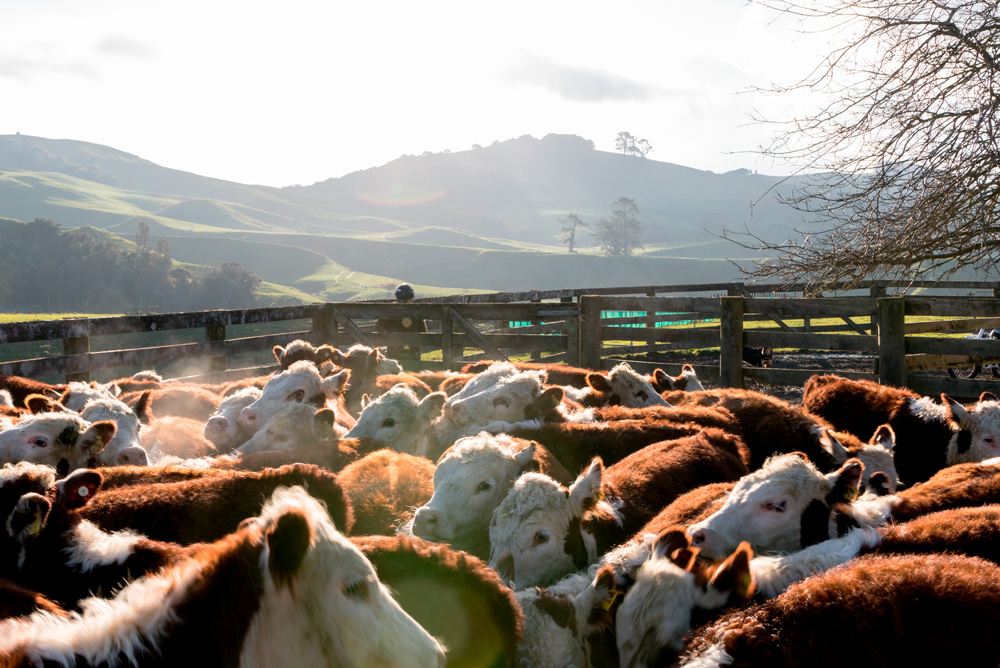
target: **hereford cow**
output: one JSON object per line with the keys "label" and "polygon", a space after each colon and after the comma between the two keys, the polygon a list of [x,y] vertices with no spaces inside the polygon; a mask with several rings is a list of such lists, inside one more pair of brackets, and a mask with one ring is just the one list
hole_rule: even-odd
{"label": "hereford cow", "polygon": [[519,665],[517,648],[522,636],[522,614],[512,592],[501,583],[496,573],[481,560],[449,547],[406,536],[371,536],[350,539],[372,563],[380,579],[393,593],[400,606],[445,646],[448,668],[462,667],[475,668],[485,667],[504,668]]}
{"label": "hereford cow", "polygon": [[24,400],[29,394],[41,394],[53,399],[58,399],[68,387],[64,384],[50,384],[19,376],[6,374],[0,374],[0,389],[8,391],[12,399],[12,405],[16,407],[25,405]]}
{"label": "hereford cow", "polygon": [[836,472],[825,474],[798,453],[776,456],[767,461],[762,468],[743,477],[734,488],[721,508],[707,519],[688,528],[692,541],[706,557],[721,558],[732,552],[741,541],[748,541],[757,553],[794,551],[839,535],[843,527],[838,526],[842,506],[858,497],[863,465],[858,459],[850,459]]}
{"label": "hereford cow", "polygon": [[104,398],[89,400],[80,412],[82,418],[91,423],[112,419],[116,425],[115,435],[96,456],[97,466],[141,465],[148,464],[148,456],[142,444],[140,435],[141,423],[136,413],[123,402],[117,399]]}
{"label": "hereford cow", "polygon": [[273,353],[282,371],[286,370],[295,362],[305,360],[312,362],[318,369],[324,362],[333,361],[335,349],[330,345],[313,346],[310,342],[297,338],[284,347],[276,344],[273,348]]}
{"label": "hereford cow", "polygon": [[681,373],[677,376],[671,377],[664,371],[658,368],[654,370],[650,380],[655,390],[659,393],[677,391],[681,391],[690,392],[704,390],[704,387],[697,377],[696,372],[693,366],[689,364],[684,364],[681,369]]}
{"label": "hereford cow", "polygon": [[571,387],[565,387],[567,397],[585,407],[593,407],[613,405],[620,405],[628,407],[658,406],[669,406],[668,402],[662,398],[649,379],[634,371],[628,364],[623,362],[615,366],[607,376],[596,372],[591,373],[587,378],[588,388],[579,391]]}
{"label": "hereford cow", "polygon": [[229,452],[243,444],[253,435],[252,431],[241,424],[238,419],[242,409],[250,405],[262,395],[262,389],[254,387],[246,387],[224,398],[220,403],[216,413],[209,417],[205,424],[203,434],[205,438],[213,444],[218,452],[223,453]]}
{"label": "hereford cow", "polygon": [[259,472],[229,471],[225,476],[214,476],[172,483],[133,485],[106,490],[81,509],[81,515],[106,531],[133,529],[153,539],[188,544],[193,542],[215,540],[236,529],[240,522],[260,511],[262,501],[279,486],[305,485],[312,494],[325,503],[335,523],[348,534],[353,524],[350,506],[336,475],[312,465],[295,464]]}
{"label": "hereford cow", "polygon": [[63,393],[58,397],[58,401],[68,410],[79,413],[90,400],[107,398],[116,399],[121,396],[120,388],[112,382],[104,385],[94,382],[73,381],[68,383]]}
{"label": "hereford cow", "polygon": [[897,482],[894,454],[895,433],[891,430],[880,430],[867,444],[851,434],[835,431],[835,425],[783,400],[758,392],[735,388],[721,388],[702,392],[665,394],[667,400],[676,405],[720,406],[730,411],[741,425],[743,438],[753,456],[749,465],[751,470],[760,468],[766,459],[776,454],[802,452],[822,471],[829,472],[839,468],[849,457],[856,457],[864,463],[866,472],[865,483],[873,472],[880,471],[885,473],[893,490]]}
{"label": "hereford cow", "polygon": [[571,483],[574,477],[540,444],[504,435],[492,435],[482,431],[479,435],[460,439],[441,456],[433,473],[433,496],[414,513],[411,529],[413,534],[430,540],[446,542],[481,558],[489,558],[489,519],[514,482],[523,472],[539,471],[563,484]]}
{"label": "hereford cow", "polygon": [[107,420],[90,423],[74,413],[45,413],[24,418],[12,424],[6,419],[0,419],[0,463],[13,463],[24,461],[46,464],[55,467],[61,476],[74,469],[86,466],[116,434],[115,421]]}
{"label": "hereford cow", "polygon": [[943,393],[940,404],[909,390],[884,386],[868,381],[852,381],[834,376],[814,376],[806,383],[803,405],[807,410],[826,419],[838,429],[858,434],[868,433],[880,424],[887,423],[894,429],[897,445],[893,456],[901,480],[909,485],[924,481],[943,468],[958,463],[979,461],[1000,455],[1000,401],[992,393],[984,393],[973,407],[966,408]]}
{"label": "hereford cow", "polygon": [[323,448],[345,433],[342,427],[336,423],[336,416],[333,410],[326,408],[317,409],[311,404],[290,403],[276,411],[251,437],[234,450],[244,455],[268,451],[287,450],[291,448]]}
{"label": "hereford cow", "polygon": [[45,612],[0,622],[0,652],[5,666],[57,665],[146,665],[291,666],[368,665],[441,667],[445,662],[443,648],[398,606],[378,579],[370,562],[339,532],[322,507],[299,487],[276,492],[257,516],[230,536],[200,547],[196,555],[128,585],[110,601],[86,600],[81,603],[83,612],[63,620]]}
{"label": "hereford cow", "polygon": [[358,417],[355,425],[345,436],[351,438],[372,438],[384,444],[386,448],[427,457],[438,448],[433,429],[442,412],[446,397],[442,392],[429,393],[421,400],[408,385],[398,384],[387,392],[367,403]]}
{"label": "hereford cow", "polygon": [[425,458],[385,449],[370,454],[348,465],[338,472],[338,479],[350,503],[354,517],[352,533],[358,535],[393,535],[410,522],[416,509],[428,501],[434,492],[434,464]]}
{"label": "hereford cow", "polygon": [[707,483],[736,480],[747,471],[739,452],[739,439],[720,430],[708,429],[694,436],[647,446],[605,470],[597,458],[568,490],[542,474],[528,473],[521,476],[493,514],[490,526],[491,564],[505,581],[513,581],[518,589],[533,585],[544,585],[594,562],[599,555],[630,537],[661,509],[681,494]]}
{"label": "hereford cow", "polygon": [[350,371],[344,370],[324,377],[310,361],[299,361],[290,366],[290,368],[271,377],[263,388],[261,396],[251,404],[240,411],[239,423],[254,433],[281,409],[290,403],[306,403],[317,409],[328,408],[334,410],[338,422],[350,428],[354,426],[354,420],[346,411],[343,404],[342,392],[350,376]]}
{"label": "hereford cow", "polygon": [[891,556],[871,555],[796,583],[780,596],[759,605],[736,610],[700,630],[686,646],[679,666],[770,665],[821,667],[851,665],[860,662],[870,665],[941,665],[992,666],[1000,649],[1000,638],[992,631],[1000,621],[1000,569],[995,564],[964,556],[925,555]]}

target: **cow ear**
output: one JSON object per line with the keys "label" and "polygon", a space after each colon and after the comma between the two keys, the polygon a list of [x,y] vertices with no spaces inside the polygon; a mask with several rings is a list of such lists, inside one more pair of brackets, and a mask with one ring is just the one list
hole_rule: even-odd
{"label": "cow ear", "polygon": [[314,530],[307,517],[299,510],[290,510],[278,518],[266,531],[266,540],[269,548],[268,567],[272,577],[277,584],[288,583],[298,570],[313,540]]}
{"label": "cow ear", "polygon": [[598,571],[591,586],[592,591],[591,610],[587,620],[589,624],[610,628],[613,626],[613,606],[620,601],[623,592],[618,589],[614,569],[611,565],[606,564]]}
{"label": "cow ear", "polygon": [[968,412],[963,405],[953,399],[945,393],[942,393],[941,398],[946,411],[947,418],[961,428],[968,419]]}
{"label": "cow ear", "polygon": [[740,601],[747,601],[752,597],[755,585],[750,566],[750,562],[752,558],[752,551],[750,545],[747,541],[742,541],[734,553],[728,557],[716,571],[710,582],[710,586],[721,592],[729,592]]}
{"label": "cow ear", "polygon": [[323,429],[332,431],[335,427],[336,419],[335,411],[329,408],[324,408],[317,410],[314,414],[314,419],[318,425]]}
{"label": "cow ear", "polygon": [[876,471],[869,477],[868,486],[872,493],[878,496],[885,496],[891,493],[891,489],[889,476],[884,471]]}
{"label": "cow ear", "polygon": [[133,409],[140,422],[147,425],[151,424],[154,419],[151,407],[152,401],[152,394],[151,390],[145,390],[140,396]]}
{"label": "cow ear", "polygon": [[112,420],[103,420],[92,423],[80,438],[83,448],[92,454],[96,454],[102,450],[114,437],[117,430],[117,424]]}
{"label": "cow ear", "polygon": [[532,441],[525,447],[515,454],[515,461],[517,469],[516,477],[529,470],[538,470],[538,463],[535,459],[536,449],[537,442]]}
{"label": "cow ear", "polygon": [[12,539],[23,543],[26,538],[39,534],[44,526],[51,508],[51,502],[42,495],[35,493],[27,493],[20,498],[5,523],[8,534]]}
{"label": "cow ear", "polygon": [[657,537],[654,541],[651,547],[651,555],[660,558],[669,558],[672,553],[680,549],[687,548],[690,544],[690,539],[687,534],[685,528],[681,526],[675,526],[664,530]]}
{"label": "cow ear", "polygon": [[603,473],[603,461],[597,456],[586,469],[569,488],[569,495],[575,506],[585,510],[593,508],[602,497],[601,485]]}
{"label": "cow ear", "polygon": [[893,452],[895,444],[895,436],[894,431],[889,424],[885,424],[878,427],[869,444],[879,446],[891,453]]}
{"label": "cow ear", "polygon": [[834,462],[842,462],[849,458],[849,453],[843,445],[834,435],[829,429],[823,428],[819,440],[819,444],[821,448],[832,456]]}
{"label": "cow ear", "polygon": [[76,509],[85,506],[101,488],[103,481],[103,476],[98,471],[90,469],[81,469],[74,472],[56,484],[57,498],[69,509]]}
{"label": "cow ear", "polygon": [[661,368],[655,368],[652,374],[651,381],[657,392],[669,391],[674,389],[673,379]]}
{"label": "cow ear", "polygon": [[417,416],[422,421],[429,422],[439,417],[442,413],[447,396],[442,392],[433,392],[425,397],[418,403],[417,410]]}
{"label": "cow ear", "polygon": [[566,596],[553,594],[549,590],[545,589],[537,588],[538,593],[538,597],[535,604],[537,610],[551,618],[555,624],[561,628],[570,628],[574,626],[575,608],[573,601]]}
{"label": "cow ear", "polygon": [[328,345],[322,345],[316,349],[315,357],[317,365],[321,364],[324,362],[332,360],[335,349]]}
{"label": "cow ear", "polygon": [[991,402],[995,403],[1000,402],[1000,400],[994,393],[986,391],[982,393],[979,398],[978,403]]}
{"label": "cow ear", "polygon": [[36,414],[58,412],[64,412],[65,408],[57,401],[53,400],[42,394],[29,394],[24,400],[24,404],[32,414]]}
{"label": "cow ear", "polygon": [[545,389],[534,401],[534,406],[541,411],[549,411],[554,409],[560,405],[565,395],[563,388],[557,386],[553,386]]}
{"label": "cow ear", "polygon": [[343,367],[346,360],[346,357],[343,352],[335,348],[331,348],[330,357],[330,361],[337,366]]}
{"label": "cow ear", "polygon": [[676,565],[683,570],[690,571],[694,568],[700,548],[696,547],[683,547],[669,554],[669,559]]}
{"label": "cow ear", "polygon": [[341,371],[325,378],[322,382],[323,389],[326,396],[332,398],[343,393],[350,378],[350,369],[342,369]]}
{"label": "cow ear", "polygon": [[283,359],[286,353],[286,349],[279,345],[275,345],[272,350],[273,353],[279,365],[283,364]]}
{"label": "cow ear", "polygon": [[611,391],[612,387],[607,376],[599,373],[591,373],[586,376],[586,381],[589,386],[595,390],[601,392],[607,392]]}
{"label": "cow ear", "polygon": [[850,458],[838,470],[825,476],[830,485],[830,491],[827,497],[827,502],[831,504],[839,502],[849,502],[858,497],[862,474],[864,470],[864,465],[858,458]]}

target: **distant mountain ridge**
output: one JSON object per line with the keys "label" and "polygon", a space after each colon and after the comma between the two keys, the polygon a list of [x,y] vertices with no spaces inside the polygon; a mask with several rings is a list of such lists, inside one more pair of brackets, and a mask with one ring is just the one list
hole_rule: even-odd
{"label": "distant mountain ridge", "polygon": [[[793,236],[799,217],[769,197],[749,207],[771,188],[781,192],[795,182],[738,170],[723,175],[650,159],[595,150],[588,140],[572,135],[551,134],[541,139],[525,136],[466,151],[404,156],[385,165],[308,185],[282,188],[241,184],[162,167],[129,153],[91,143],[16,135],[0,135],[0,216],[22,220],[47,217],[67,227],[90,225],[130,238],[141,220],[149,223],[153,235],[173,242],[175,259],[215,265],[229,260],[262,267],[260,277],[324,299],[389,296],[385,286],[395,281],[419,282],[423,294],[467,289],[494,290],[638,284],[731,280],[740,277],[730,258],[747,258],[751,253],[719,237],[723,229],[750,229],[758,236],[781,239]],[[569,255],[560,241],[559,219],[574,211],[589,225],[610,214],[610,204],[621,196],[634,199],[645,227],[645,252],[633,258],[605,258],[589,248],[585,236],[580,253]],[[274,257],[290,259],[293,247],[307,250],[309,261],[282,268]]]}

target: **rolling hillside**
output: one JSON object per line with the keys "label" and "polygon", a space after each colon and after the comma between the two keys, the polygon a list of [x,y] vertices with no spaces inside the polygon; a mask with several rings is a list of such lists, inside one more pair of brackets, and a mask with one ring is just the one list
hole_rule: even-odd
{"label": "rolling hillside", "polygon": [[[86,142],[0,135],[0,216],[25,221],[44,216],[68,227],[91,225],[131,239],[140,220],[149,222],[153,239],[166,238],[176,260],[210,267],[232,260],[250,268],[287,299],[337,299],[389,297],[391,285],[403,280],[419,285],[419,294],[445,294],[467,290],[503,290],[724,281],[740,277],[730,257],[745,257],[748,252],[719,238],[722,229],[751,229],[760,236],[785,239],[799,222],[794,213],[767,198],[750,211],[750,204],[780,180],[742,170],[721,175],[663,162],[593,150],[589,141],[573,136],[523,137],[468,151],[402,157],[383,166],[314,184],[280,189],[240,184],[161,167],[131,154]],[[559,218],[573,211],[589,224],[609,215],[610,204],[620,196],[634,199],[645,227],[645,251],[630,258],[607,258],[588,247],[570,255],[559,241]]]}

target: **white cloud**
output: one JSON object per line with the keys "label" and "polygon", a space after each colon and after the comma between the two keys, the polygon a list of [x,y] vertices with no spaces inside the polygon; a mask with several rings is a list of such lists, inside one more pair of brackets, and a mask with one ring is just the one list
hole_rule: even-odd
{"label": "white cloud", "polygon": [[564,65],[546,57],[531,53],[522,53],[507,70],[508,79],[512,81],[530,83],[541,87],[558,96],[571,101],[588,102],[621,101],[639,101],[650,100],[665,94],[660,89],[613,73],[596,69]]}
{"label": "white cloud", "polygon": [[96,46],[96,50],[102,55],[121,56],[144,59],[149,59],[155,57],[156,51],[144,42],[121,35],[114,35],[103,38]]}

